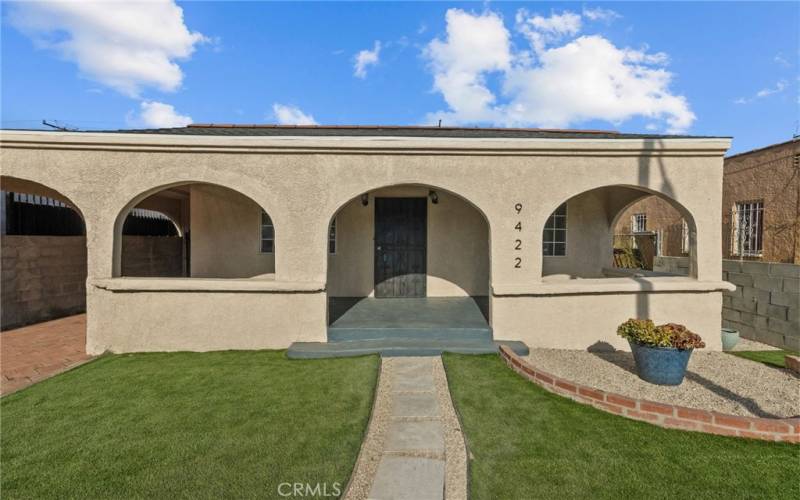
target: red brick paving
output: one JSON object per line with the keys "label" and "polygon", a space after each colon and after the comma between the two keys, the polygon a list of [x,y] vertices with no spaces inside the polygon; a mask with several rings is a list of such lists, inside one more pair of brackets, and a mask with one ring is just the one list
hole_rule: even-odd
{"label": "red brick paving", "polygon": [[86,314],[72,316],[6,331],[0,332],[0,394],[5,395],[28,386],[92,359],[85,351],[86,325]]}

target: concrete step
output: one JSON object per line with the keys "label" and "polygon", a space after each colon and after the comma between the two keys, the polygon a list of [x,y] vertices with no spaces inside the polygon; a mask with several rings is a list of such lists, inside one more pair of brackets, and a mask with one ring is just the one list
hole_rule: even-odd
{"label": "concrete step", "polygon": [[341,342],[294,342],[287,351],[287,357],[291,359],[307,359],[356,356],[375,353],[385,356],[437,356],[445,352],[449,352],[465,354],[484,354],[497,352],[500,345],[506,345],[519,355],[526,356],[529,352],[528,347],[523,343],[518,341],[452,340],[411,340],[382,339],[378,340],[361,340]]}
{"label": "concrete step", "polygon": [[480,328],[418,328],[408,327],[388,328],[370,328],[334,327],[328,327],[328,342],[336,342],[374,340],[418,340],[422,341],[433,340],[462,341],[492,341],[492,331],[490,327]]}

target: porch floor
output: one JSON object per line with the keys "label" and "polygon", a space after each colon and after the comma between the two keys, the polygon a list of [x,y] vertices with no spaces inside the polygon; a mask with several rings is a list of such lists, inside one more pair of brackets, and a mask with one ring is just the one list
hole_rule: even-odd
{"label": "porch floor", "polygon": [[299,342],[292,345],[286,354],[291,358],[313,358],[351,356],[374,353],[386,356],[415,356],[438,355],[444,352],[472,353],[477,354],[496,352],[501,343],[507,345],[518,352],[528,352],[527,347],[522,342],[494,342],[491,328],[487,322],[485,308],[480,307],[481,298],[461,297],[437,297],[433,298],[397,298],[387,299],[365,298],[333,298],[329,306],[331,323],[328,329],[328,342]]}

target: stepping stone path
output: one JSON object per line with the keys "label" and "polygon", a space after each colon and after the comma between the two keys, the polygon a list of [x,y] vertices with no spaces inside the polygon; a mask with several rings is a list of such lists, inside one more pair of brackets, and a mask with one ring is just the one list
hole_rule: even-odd
{"label": "stepping stone path", "polygon": [[382,359],[381,373],[369,428],[345,498],[350,499],[396,500],[405,499],[415,500],[466,499],[467,483],[466,449],[463,435],[450,396],[441,357],[390,357]]}

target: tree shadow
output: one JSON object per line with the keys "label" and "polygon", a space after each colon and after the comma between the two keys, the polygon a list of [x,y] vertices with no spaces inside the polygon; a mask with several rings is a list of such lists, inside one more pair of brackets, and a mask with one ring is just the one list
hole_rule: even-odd
{"label": "tree shadow", "polygon": [[[746,409],[755,416],[766,418],[781,418],[780,416],[768,412],[761,408],[759,404],[752,399],[741,395],[714,382],[692,371],[687,370],[686,375],[687,379],[700,385],[728,401],[732,402]],[[636,369],[635,362],[632,353],[623,351],[614,351],[610,344],[604,342],[598,341],[586,350],[601,359],[633,374],[638,376]],[[611,351],[606,348],[611,347]]]}
{"label": "tree shadow", "polygon": [[710,391],[722,397],[727,400],[735,403],[745,408],[756,416],[766,418],[780,418],[780,416],[770,413],[764,410],[752,399],[741,395],[717,384],[710,380],[694,372],[687,371],[686,378],[701,385]]}

